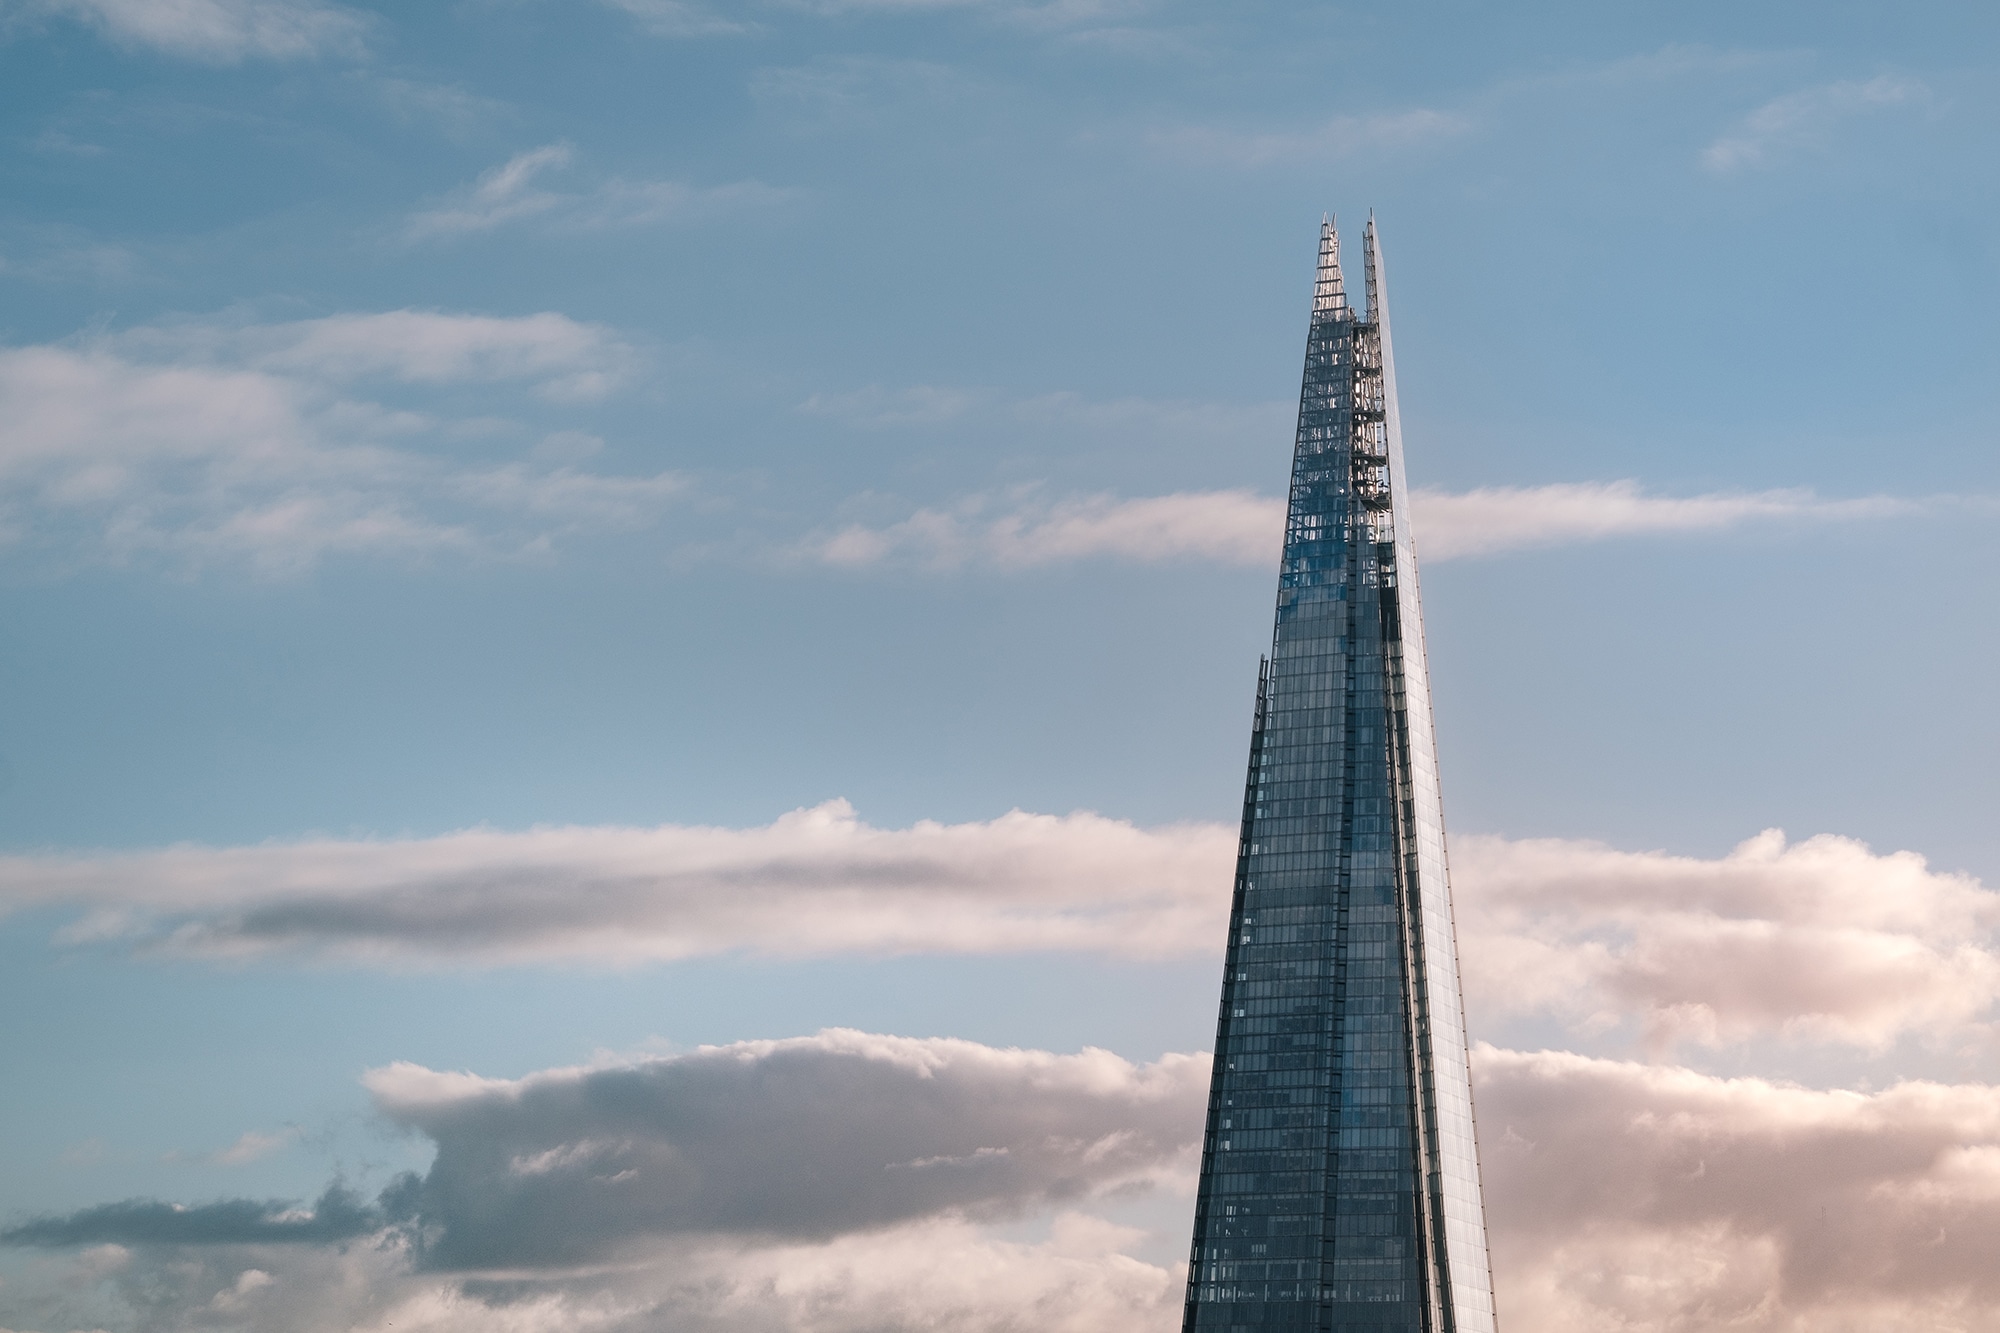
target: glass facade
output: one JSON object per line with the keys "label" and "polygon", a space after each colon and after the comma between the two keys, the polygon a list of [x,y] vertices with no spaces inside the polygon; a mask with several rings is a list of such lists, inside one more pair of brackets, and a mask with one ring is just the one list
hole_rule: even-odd
{"label": "glass facade", "polygon": [[1349,1329],[1381,1333],[1491,1333],[1495,1329],[1414,550],[1411,537],[1383,276],[1372,217],[1365,234],[1366,309],[1347,302],[1334,224],[1324,224],[1306,358],[1272,648],[1259,677],[1184,1320],[1186,1333]]}

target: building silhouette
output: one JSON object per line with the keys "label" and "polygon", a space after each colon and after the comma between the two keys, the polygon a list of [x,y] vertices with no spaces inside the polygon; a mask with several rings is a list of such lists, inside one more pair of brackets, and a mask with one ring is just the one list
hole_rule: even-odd
{"label": "building silhouette", "polygon": [[1186,1333],[1327,1330],[1412,1333],[1490,1333],[1495,1327],[1418,586],[1382,266],[1372,215],[1364,235],[1365,308],[1348,302],[1333,222],[1324,223],[1307,348],[1272,646],[1259,678],[1184,1319]]}

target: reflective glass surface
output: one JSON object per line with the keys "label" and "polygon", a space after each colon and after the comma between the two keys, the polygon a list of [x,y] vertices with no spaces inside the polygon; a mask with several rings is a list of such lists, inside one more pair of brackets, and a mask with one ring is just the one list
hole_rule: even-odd
{"label": "reflective glass surface", "polygon": [[1186,1330],[1408,1330],[1412,1333],[1490,1333],[1494,1324],[1415,563],[1406,502],[1385,305],[1371,224],[1367,254],[1369,310],[1359,315],[1344,298],[1337,236],[1325,227],[1302,394],[1272,649],[1259,681],[1184,1324]]}

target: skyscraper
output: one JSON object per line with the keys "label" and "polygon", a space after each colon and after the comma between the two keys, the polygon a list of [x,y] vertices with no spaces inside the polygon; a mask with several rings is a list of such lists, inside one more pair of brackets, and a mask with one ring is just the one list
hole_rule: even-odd
{"label": "skyscraper", "polygon": [[1495,1328],[1420,606],[1382,266],[1372,216],[1364,236],[1365,310],[1348,303],[1333,222],[1324,223],[1305,365],[1271,653],[1260,669],[1183,1330],[1491,1333]]}

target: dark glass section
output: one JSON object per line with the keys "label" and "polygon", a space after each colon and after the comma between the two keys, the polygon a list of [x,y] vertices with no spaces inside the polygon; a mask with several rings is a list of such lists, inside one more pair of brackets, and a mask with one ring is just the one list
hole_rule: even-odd
{"label": "dark glass section", "polygon": [[1478,1187],[1414,567],[1401,481],[1400,444],[1371,225],[1368,243],[1370,310],[1357,313],[1345,298],[1332,224],[1324,232],[1303,383],[1272,649],[1260,671],[1184,1320],[1185,1330],[1371,1330],[1383,1333],[1487,1333],[1494,1328]]}

